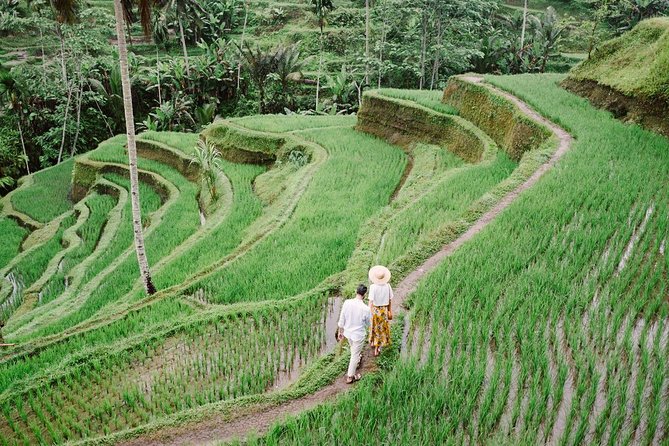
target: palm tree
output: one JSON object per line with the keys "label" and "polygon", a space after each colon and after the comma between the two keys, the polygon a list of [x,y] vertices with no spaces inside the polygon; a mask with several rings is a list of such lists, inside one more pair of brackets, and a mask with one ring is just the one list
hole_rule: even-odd
{"label": "palm tree", "polygon": [[10,71],[2,70],[0,73],[0,103],[4,103],[11,110],[15,111],[18,115],[18,129],[27,173],[30,174],[29,159],[27,155],[23,133],[23,128],[22,123],[24,115],[21,98],[21,89],[16,80],[12,75]]}
{"label": "palm tree", "polygon": [[[114,7],[116,22],[116,26],[123,98],[127,137],[131,190],[132,217],[136,252],[141,276],[144,284],[145,290],[149,295],[154,294],[156,290],[152,281],[145,249],[142,227],[137,164],[137,153],[135,137],[135,126],[132,99],[124,25],[124,10],[122,0],[114,0]],[[141,19],[146,33],[150,23],[150,5],[148,0],[140,0]]]}
{"label": "palm tree", "polygon": [[212,200],[216,200],[218,197],[216,186],[216,171],[221,169],[221,153],[212,142],[204,142],[203,140],[199,140],[196,150],[191,159],[190,164],[200,164],[200,179],[209,189]]}
{"label": "palm tree", "polygon": [[205,9],[201,6],[197,0],[160,0],[160,6],[175,13],[179,27],[180,36],[186,70],[186,74],[190,76],[190,66],[183,24],[183,17],[197,17],[206,13]]}
{"label": "palm tree", "polygon": [[292,106],[294,101],[290,97],[291,91],[290,87],[291,83],[298,82],[302,79],[303,75],[302,71],[306,63],[310,61],[312,57],[301,58],[300,41],[294,44],[287,46],[279,46],[276,50],[275,56],[276,62],[276,74],[281,85],[281,89],[284,99],[288,105]]}
{"label": "palm tree", "polygon": [[241,55],[245,62],[250,76],[258,89],[259,99],[259,113],[262,114],[265,108],[266,84],[269,75],[277,70],[277,52],[273,50],[265,51],[257,44],[254,48],[246,40],[242,46],[237,45]]}
{"label": "palm tree", "polygon": [[[114,8],[115,16],[123,100],[126,127],[130,177],[132,219],[133,225],[135,247],[141,276],[146,293],[150,295],[157,292],[152,281],[145,249],[142,227],[137,162],[137,155],[134,120],[126,41],[125,34],[125,17],[132,17],[128,8],[132,8],[134,2],[127,0],[114,0]],[[70,24],[76,20],[76,13],[75,8],[76,0],[51,0],[52,6],[59,15],[60,20]],[[140,18],[145,34],[150,34],[152,0],[136,0],[140,15]]]}
{"label": "palm tree", "polygon": [[521,33],[520,50],[522,54],[523,50],[523,49],[525,41],[525,36],[527,23],[528,9],[528,0],[524,0],[523,13],[522,17],[523,17]]}
{"label": "palm tree", "polygon": [[327,13],[334,8],[333,0],[312,0],[312,4],[317,18],[320,31],[319,40],[319,62],[317,78],[316,93],[316,111],[318,111],[319,105],[319,99],[320,81],[322,69],[323,57],[323,43],[325,20]]}
{"label": "palm tree", "polygon": [[[244,4],[245,12],[243,24],[242,32],[240,40],[240,46],[243,46],[247,27],[248,20],[249,4],[249,0],[245,0]],[[237,91],[240,91],[241,75],[242,60],[240,55],[237,68]]]}
{"label": "palm tree", "polygon": [[365,80],[364,78],[365,84],[369,84],[369,67],[370,49],[369,45],[370,35],[370,0],[365,0]]}
{"label": "palm tree", "polygon": [[560,24],[558,15],[555,9],[549,5],[543,18],[538,22],[537,33],[541,38],[542,50],[542,57],[540,71],[545,72],[547,62],[551,53],[556,47],[560,41],[565,30],[564,26]]}

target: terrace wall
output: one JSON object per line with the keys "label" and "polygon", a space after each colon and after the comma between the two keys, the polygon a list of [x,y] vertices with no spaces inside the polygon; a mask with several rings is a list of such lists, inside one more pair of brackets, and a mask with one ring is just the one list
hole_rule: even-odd
{"label": "terrace wall", "polygon": [[[142,139],[138,138],[136,141],[137,151],[139,157],[156,161],[174,168],[190,181],[197,181],[199,177],[199,165],[191,163],[191,159],[185,154],[178,152],[163,144],[156,141]],[[97,162],[93,162],[85,155],[77,158],[73,169],[71,197],[74,202],[77,202],[83,198],[94,184],[98,173],[103,172],[115,172],[120,170],[112,166]],[[167,191],[161,186],[157,189],[164,201],[167,196]],[[149,178],[143,179],[150,184],[154,185],[155,181]]]}
{"label": "terrace wall", "polygon": [[519,161],[524,153],[539,146],[551,136],[550,130],[528,118],[511,102],[482,85],[467,80],[461,77],[454,76],[449,79],[448,84],[444,91],[443,102],[456,108],[461,116],[468,120],[481,129],[495,141],[512,159]]}
{"label": "terrace wall", "polygon": [[440,113],[410,101],[389,97],[372,91],[364,93],[362,106],[357,116],[358,119],[356,129],[379,137],[389,142],[400,146],[406,149],[417,143],[433,144],[447,149],[468,162],[480,162],[487,147],[485,139],[472,124],[457,116]]}
{"label": "terrace wall", "polygon": [[220,151],[222,156],[229,161],[241,163],[260,164],[272,164],[277,158],[277,154],[286,141],[284,137],[267,133],[244,128],[226,120],[222,120],[214,123],[205,129],[201,134],[200,138],[208,143],[213,143]]}
{"label": "terrace wall", "polygon": [[[107,173],[115,173],[123,176],[127,175],[127,167],[118,165],[111,163],[106,163],[90,160],[85,156],[76,158],[72,176],[72,191],[71,189],[72,200],[76,203],[85,197],[89,191],[96,183],[98,174]],[[141,181],[152,186],[161,199],[161,203],[165,203],[169,198],[169,192],[167,188],[157,180],[155,176],[140,170],[137,175]]]}
{"label": "terrace wall", "polygon": [[138,156],[145,159],[153,160],[172,167],[178,171],[191,182],[198,180],[200,173],[199,165],[191,162],[191,158],[184,153],[178,152],[159,142],[146,139],[137,139],[136,144]]}
{"label": "terrace wall", "polygon": [[648,97],[627,95],[609,86],[601,84],[593,80],[567,78],[562,82],[561,86],[574,93],[588,99],[594,106],[608,110],[617,118],[627,122],[638,123],[648,129],[669,137],[669,101],[661,97]]}

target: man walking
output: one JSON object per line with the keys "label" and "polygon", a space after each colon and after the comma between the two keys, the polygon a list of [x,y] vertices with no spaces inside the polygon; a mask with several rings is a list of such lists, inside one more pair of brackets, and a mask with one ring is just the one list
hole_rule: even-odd
{"label": "man walking", "polygon": [[364,297],[367,292],[367,286],[360,284],[357,289],[355,298],[346,300],[343,305],[338,323],[338,340],[346,337],[351,349],[351,356],[347,374],[346,384],[349,384],[359,380],[362,376],[356,372],[360,360],[366,334],[366,329],[370,326],[371,314],[369,307],[364,301]]}

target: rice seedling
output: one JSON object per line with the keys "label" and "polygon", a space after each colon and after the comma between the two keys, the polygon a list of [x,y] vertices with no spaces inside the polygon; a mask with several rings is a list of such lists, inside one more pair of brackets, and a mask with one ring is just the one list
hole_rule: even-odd
{"label": "rice seedling", "polygon": [[250,129],[268,132],[281,133],[306,130],[313,128],[342,127],[350,127],[354,126],[356,121],[354,116],[306,116],[294,114],[295,115],[275,115],[251,116],[240,118],[235,118],[230,120],[237,124]]}
{"label": "rice seedling", "polygon": [[420,239],[429,239],[431,232],[439,228],[447,221],[453,221],[477,199],[492,187],[510,174],[517,165],[501,151],[492,163],[486,163],[468,166],[451,173],[428,194],[421,198],[394,220],[391,227],[384,235],[383,243],[378,254],[377,262],[383,264],[389,264],[403,254]]}
{"label": "rice seedling", "polygon": [[379,94],[390,97],[412,101],[417,103],[423,106],[446,114],[457,115],[458,113],[457,109],[449,105],[442,102],[443,91],[439,90],[405,90],[401,89],[383,88],[385,89],[376,90]]}
{"label": "rice seedling", "polygon": [[260,216],[262,209],[259,201],[252,188],[254,178],[263,171],[262,167],[251,165],[241,165],[221,160],[223,171],[230,179],[234,193],[232,207],[227,217],[206,237],[195,243],[186,251],[166,264],[162,269],[155,274],[155,280],[157,285],[162,288],[181,283],[189,276],[196,273],[228,253],[239,244],[247,228],[254,220]]}
{"label": "rice seedling", "polygon": [[47,222],[64,213],[72,208],[72,204],[68,199],[71,182],[71,177],[74,160],[68,159],[60,164],[36,173],[32,177],[32,184],[18,189],[11,197],[12,206],[17,210],[26,214],[40,222]]}
{"label": "rice seedling", "polygon": [[52,238],[34,250],[28,255],[20,260],[17,264],[13,265],[7,276],[11,283],[11,287],[7,287],[8,292],[0,306],[0,319],[6,321],[15,309],[20,306],[23,301],[23,290],[31,285],[44,273],[49,262],[62,248],[62,239],[64,231],[75,223],[76,219],[72,214],[61,221],[58,229]]}
{"label": "rice seedling", "polygon": [[170,147],[181,151],[188,155],[192,155],[197,147],[198,135],[196,134],[183,133],[179,132],[161,132],[148,131],[141,133],[140,138],[156,141],[165,144]]}
{"label": "rice seedling", "polygon": [[0,268],[2,268],[11,261],[11,259],[17,255],[21,248],[21,243],[28,234],[28,230],[18,225],[16,221],[10,218],[4,217],[0,217],[0,232],[2,235],[2,244],[0,244]]}
{"label": "rice seedling", "polygon": [[[147,256],[154,263],[167,254],[200,227],[199,209],[197,199],[198,188],[173,168],[154,161],[140,160],[139,168],[157,172],[178,188],[179,194],[168,202],[161,220],[153,229],[147,232],[146,238]],[[36,337],[59,332],[91,316],[104,306],[131,291],[137,282],[138,268],[131,251],[125,250],[126,256],[102,284],[93,291],[84,304],[73,313],[36,332]],[[122,162],[125,158],[122,146],[113,138],[90,155],[92,159],[105,162]],[[130,245],[132,234],[129,224],[128,230],[123,232],[128,236],[128,247]],[[97,263],[102,264],[107,259],[99,258]],[[148,218],[149,213],[142,214]],[[147,200],[147,206],[151,203]]]}
{"label": "rice seedling", "polygon": [[[213,318],[205,324],[193,323],[167,337],[157,336],[131,346],[122,346],[119,351],[110,350],[108,355],[98,359],[99,367],[77,367],[60,377],[53,377],[37,387],[32,385],[13,402],[13,410],[5,403],[3,409],[15,423],[20,421],[19,431],[27,432],[32,441],[41,441],[37,435],[50,435],[46,442],[57,441],[58,435],[50,426],[53,422],[49,413],[61,413],[69,407],[76,408],[71,419],[65,418],[63,424],[73,439],[83,438],[145,423],[152,417],[227,399],[263,392],[281,383],[300,366],[322,351],[326,335],[322,322],[329,307],[327,297],[321,296],[317,299],[301,301],[277,312],[264,310],[247,314],[232,314],[225,319]],[[124,413],[123,421],[112,430],[108,421],[111,413]],[[11,441],[18,438],[7,429],[6,438]],[[24,398],[31,402],[28,406],[23,404]],[[281,332],[280,341],[273,335]]]}
{"label": "rice seedling", "polygon": [[[300,135],[318,143],[327,149],[330,157],[316,173],[288,223],[246,255],[220,272],[190,286],[189,294],[203,288],[206,300],[217,303],[283,298],[294,295],[313,287],[330,275],[342,270],[354,246],[357,231],[364,220],[387,201],[401,175],[407,158],[402,151],[382,141],[349,129],[304,131]],[[385,175],[368,175],[369,165],[373,165]],[[348,185],[344,192],[338,187],[343,184]]]}
{"label": "rice seedling", "polygon": [[92,253],[101,235],[107,220],[108,214],[113,208],[115,204],[114,198],[108,195],[102,195],[94,194],[86,200],[86,205],[90,210],[89,217],[77,232],[83,243],[74,251],[67,254],[62,260],[57,272],[49,280],[40,294],[39,300],[37,304],[40,305],[50,301],[62,293],[67,286],[67,280],[68,274],[74,266],[78,265],[85,258]]}

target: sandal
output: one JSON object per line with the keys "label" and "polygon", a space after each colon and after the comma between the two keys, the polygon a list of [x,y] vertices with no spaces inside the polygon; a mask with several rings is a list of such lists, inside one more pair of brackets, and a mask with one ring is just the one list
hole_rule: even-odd
{"label": "sandal", "polygon": [[355,382],[360,380],[362,376],[358,373],[357,373],[353,376],[347,376],[346,379],[346,384],[351,384]]}

